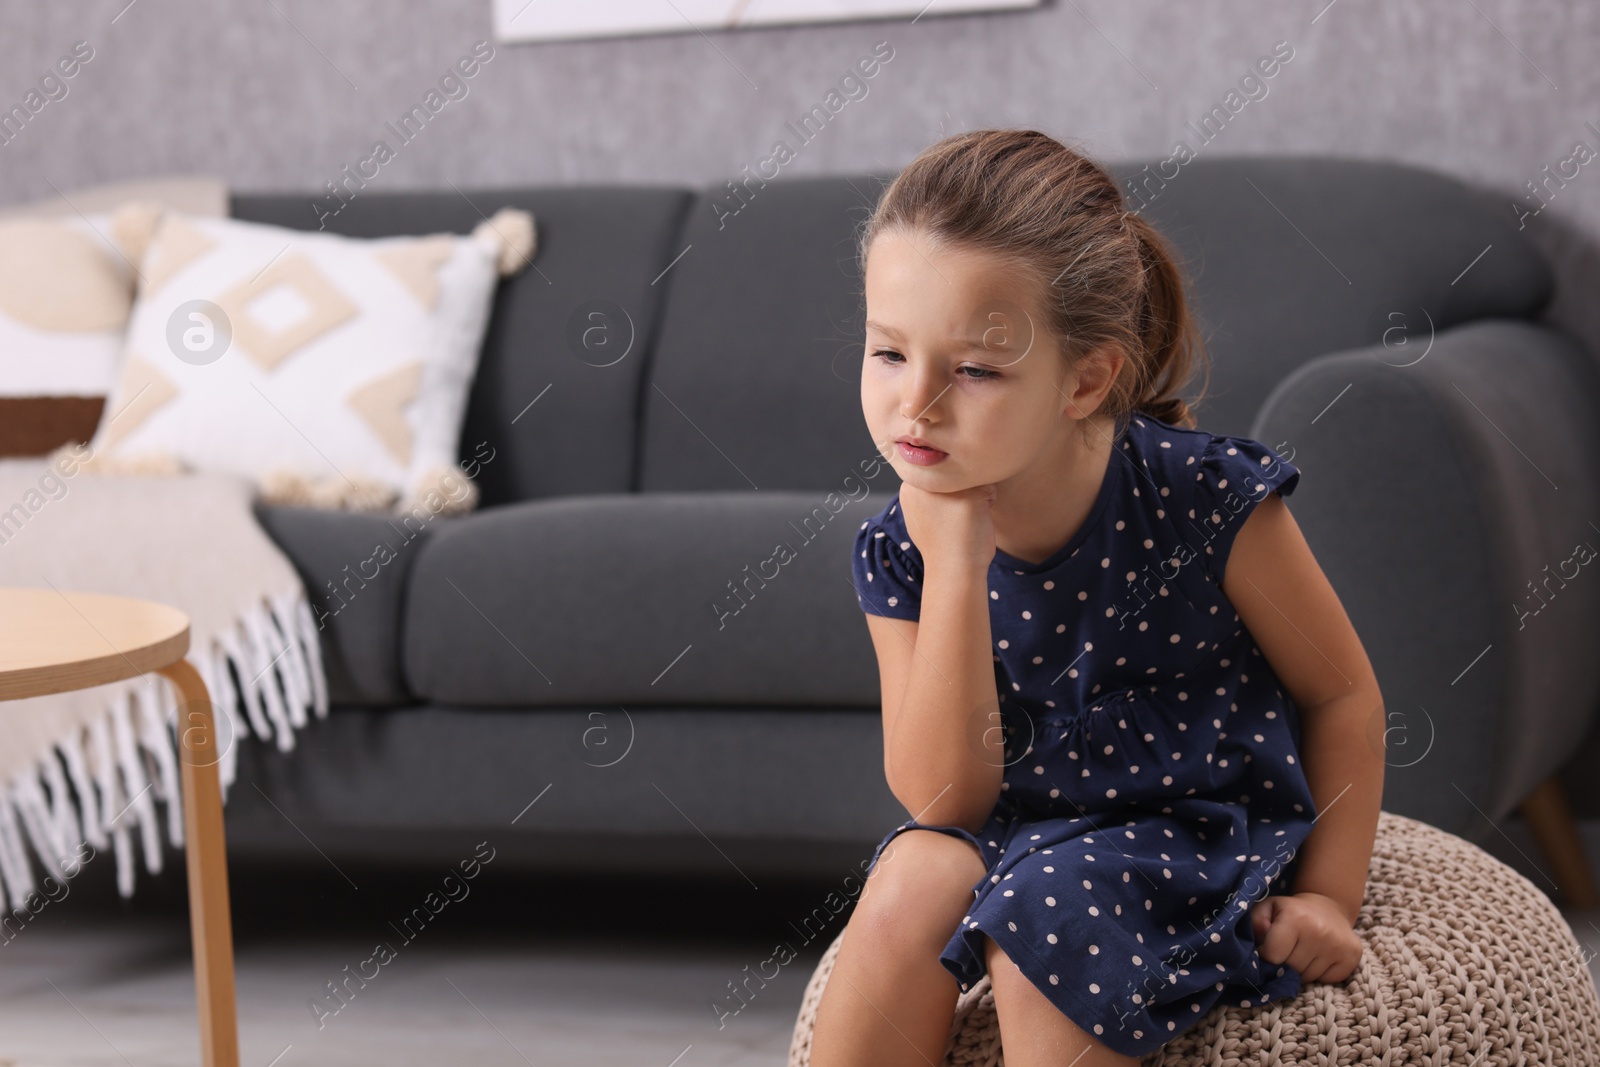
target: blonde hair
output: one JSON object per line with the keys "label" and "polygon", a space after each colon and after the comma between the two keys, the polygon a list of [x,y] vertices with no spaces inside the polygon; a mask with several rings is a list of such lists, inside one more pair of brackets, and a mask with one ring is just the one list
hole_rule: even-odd
{"label": "blonde hair", "polygon": [[1099,411],[1119,418],[1138,410],[1166,423],[1194,428],[1191,404],[1179,395],[1197,362],[1205,366],[1209,385],[1209,361],[1198,326],[1185,298],[1183,273],[1173,248],[1144,218],[1126,209],[1121,189],[1103,166],[1037,130],[986,129],[948,136],[926,149],[892,180],[858,234],[858,258],[863,277],[872,240],[885,232],[914,233],[935,244],[990,253],[1013,265],[1042,299],[1048,331],[1059,339],[1069,366],[1101,346],[1118,346],[1127,357]]}

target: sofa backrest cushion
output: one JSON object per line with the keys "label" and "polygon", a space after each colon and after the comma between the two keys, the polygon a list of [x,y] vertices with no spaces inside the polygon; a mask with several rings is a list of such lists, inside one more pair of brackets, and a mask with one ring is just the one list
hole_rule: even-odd
{"label": "sofa backrest cushion", "polygon": [[1248,435],[1266,397],[1279,382],[1308,361],[1326,353],[1367,346],[1385,346],[1377,357],[1398,369],[1422,356],[1432,334],[1477,318],[1534,318],[1553,295],[1553,274],[1538,248],[1520,231],[1509,199],[1491,195],[1444,173],[1403,163],[1332,156],[1202,157],[1181,166],[1142,161],[1109,166],[1122,183],[1130,210],[1138,210],[1176,245],[1184,260],[1213,366],[1208,396],[1195,411],[1202,429]]}
{"label": "sofa backrest cushion", "polygon": [[710,189],[695,200],[682,240],[691,250],[668,272],[669,297],[643,403],[640,491],[728,489],[811,489],[836,486],[875,453],[861,416],[859,381],[865,314],[854,244],[856,228],[865,221],[887,177],[857,176],[777,180],[750,187],[752,195],[736,215],[727,212],[727,189]]}
{"label": "sofa backrest cushion", "polygon": [[[578,187],[481,189],[458,192],[361,191],[325,222],[330,231],[364,237],[443,232],[466,233],[503,206],[523,208],[533,213],[538,245],[532,265],[500,282],[467,409],[459,451],[462,461],[474,460],[482,506],[554,496],[627,491],[632,487],[636,457],[637,404],[663,287],[651,284],[682,248],[674,243],[693,192],[670,187],[589,185]],[[308,230],[319,227],[311,196],[235,194],[230,211],[239,218]]]}
{"label": "sofa backrest cushion", "polygon": [[[698,192],[665,186],[602,185],[433,192],[363,191],[325,221],[329,230],[360,236],[468,231],[503,205],[533,212],[540,244],[533,266],[501,282],[468,407],[459,456],[478,460],[483,504],[628,490],[834,489],[875,452],[860,415],[859,389],[865,309],[853,241],[893,172],[750,182],[741,203],[724,185]],[[1248,434],[1265,397],[1287,374],[1322,353],[1375,344],[1397,368],[1419,356],[1433,333],[1476,318],[1534,318],[1554,292],[1551,268],[1519,227],[1513,206],[1439,172],[1400,163],[1314,156],[1201,157],[1184,164],[1143,160],[1107,164],[1139,211],[1169,237],[1183,258],[1213,367],[1199,425],[1214,432]],[[234,217],[305,229],[318,226],[310,196],[235,194]]]}
{"label": "sofa backrest cushion", "polygon": [[[1141,160],[1107,165],[1127,190],[1129,205],[1156,224],[1184,257],[1212,366],[1207,396],[1196,412],[1202,429],[1247,435],[1267,393],[1288,374],[1320,353],[1387,343],[1386,359],[1398,367],[1424,352],[1431,332],[1483,317],[1534,317],[1554,288],[1549,266],[1519,228],[1511,206],[1438,172],[1390,162],[1298,156],[1294,157],[1201,157],[1181,166]],[[745,205],[730,214],[727,188],[708,189],[692,205],[681,244],[692,248],[662,279],[671,286],[643,397],[640,490],[823,489],[834,486],[874,450],[861,416],[859,394],[865,312],[853,238],[890,176],[855,175],[752,183]]]}

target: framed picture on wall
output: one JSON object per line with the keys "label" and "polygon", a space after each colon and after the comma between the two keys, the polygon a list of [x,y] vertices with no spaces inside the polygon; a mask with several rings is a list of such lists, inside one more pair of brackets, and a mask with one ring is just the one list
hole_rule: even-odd
{"label": "framed picture on wall", "polygon": [[749,27],[872,19],[905,18],[1039,7],[1043,0],[672,0],[608,0],[602,3],[555,0],[492,0],[496,41],[534,41],[725,30]]}

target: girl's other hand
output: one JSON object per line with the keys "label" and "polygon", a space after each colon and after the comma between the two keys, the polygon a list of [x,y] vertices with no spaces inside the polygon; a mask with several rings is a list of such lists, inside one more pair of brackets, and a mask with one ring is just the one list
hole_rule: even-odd
{"label": "girl's other hand", "polygon": [[1357,966],[1364,948],[1348,916],[1337,902],[1325,895],[1312,892],[1271,895],[1256,902],[1251,909],[1252,928],[1261,958],[1272,964],[1287,963],[1300,973],[1303,981],[1339,983],[1347,979]]}
{"label": "girl's other hand", "polygon": [[998,491],[992,483],[954,492],[933,492],[902,482],[899,498],[907,532],[923,558],[925,568],[933,565],[971,568],[985,574],[997,551],[991,510]]}

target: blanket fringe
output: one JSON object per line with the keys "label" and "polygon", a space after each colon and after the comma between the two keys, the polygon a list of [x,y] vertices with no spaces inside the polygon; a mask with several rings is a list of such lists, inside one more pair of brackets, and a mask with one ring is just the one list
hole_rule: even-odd
{"label": "blanket fringe", "polygon": [[[135,835],[148,873],[159,874],[164,864],[157,802],[164,806],[167,844],[181,849],[184,839],[178,733],[183,727],[178,689],[165,676],[152,673],[121,684],[102,713],[61,739],[0,791],[0,890],[12,910],[29,913],[45,902],[37,893],[32,859],[36,857],[50,878],[72,877],[85,859],[81,846],[114,852],[119,895],[131,897],[135,880]],[[211,695],[222,754],[218,766],[224,800],[236,775],[239,740],[246,736],[273,741],[281,752],[294,748],[294,731],[308,724],[307,708],[319,719],[327,716],[329,707],[318,633],[305,591],[296,589],[269,596],[246,611],[229,630],[214,635],[206,647],[191,647],[188,655]]]}

